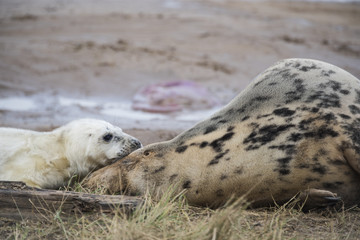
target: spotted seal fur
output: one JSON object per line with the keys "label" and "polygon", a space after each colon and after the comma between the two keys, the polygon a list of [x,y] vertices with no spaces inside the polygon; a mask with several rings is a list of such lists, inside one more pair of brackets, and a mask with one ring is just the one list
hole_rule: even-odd
{"label": "spotted seal fur", "polygon": [[341,200],[347,205],[360,204],[360,81],[349,73],[333,65],[319,61],[307,59],[287,59],[277,63],[263,72],[241,93],[220,111],[169,141],[151,144],[132,153],[124,160],[99,170],[93,174],[87,182],[88,186],[101,185],[111,192],[117,192],[125,189],[132,194],[142,194],[146,192],[161,193],[167,190],[171,184],[177,185],[179,191],[185,189],[188,203],[205,206],[218,206],[223,204],[232,196],[243,196],[255,206],[267,206],[275,201],[279,203],[287,201],[296,195],[308,200],[306,205],[316,207],[328,205]]}

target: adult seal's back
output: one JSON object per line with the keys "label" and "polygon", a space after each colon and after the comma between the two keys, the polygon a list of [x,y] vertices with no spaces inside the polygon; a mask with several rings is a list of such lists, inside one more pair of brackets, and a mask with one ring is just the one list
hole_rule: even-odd
{"label": "adult seal's back", "polygon": [[327,63],[306,59],[288,59],[279,62],[262,73],[242,92],[220,111],[169,141],[149,145],[132,153],[124,160],[99,170],[92,175],[87,183],[89,186],[102,185],[111,192],[117,192],[125,189],[132,194],[144,194],[147,190],[153,193],[162,193],[172,185],[178,186],[178,191],[185,189],[188,202],[195,205],[218,206],[225,203],[231,196],[244,196],[256,206],[267,206],[275,201],[279,203],[287,201],[296,195],[305,200],[308,207],[324,206],[335,203],[341,199],[345,205],[360,204],[360,81],[344,70]]}

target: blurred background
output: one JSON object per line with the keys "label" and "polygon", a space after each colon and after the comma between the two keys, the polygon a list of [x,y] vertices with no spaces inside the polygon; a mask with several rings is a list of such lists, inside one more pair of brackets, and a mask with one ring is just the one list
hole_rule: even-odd
{"label": "blurred background", "polygon": [[341,67],[360,79],[360,1],[284,1],[200,0],[51,0],[0,0],[0,126],[27,128],[38,130],[49,130],[74,119],[87,117],[104,119],[123,128],[127,132],[140,138],[144,144],[170,138],[207,117],[229,101],[249,84],[254,77],[280,59],[297,57],[319,59]]}

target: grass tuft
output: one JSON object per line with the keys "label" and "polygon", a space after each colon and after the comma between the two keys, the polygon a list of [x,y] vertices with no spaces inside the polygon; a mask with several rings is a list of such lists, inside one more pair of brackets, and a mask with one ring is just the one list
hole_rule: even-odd
{"label": "grass tuft", "polygon": [[[0,218],[0,235],[4,239],[115,239],[121,240],[144,239],[191,239],[201,240],[230,239],[335,239],[360,239],[360,208],[337,211],[321,211],[305,213],[295,208],[291,202],[285,205],[253,210],[248,209],[248,203],[243,199],[231,201],[223,207],[215,210],[207,208],[201,208],[188,205],[184,193],[176,194],[173,188],[158,198],[145,193],[144,204],[138,208],[130,215],[126,215],[119,209],[112,215],[87,215],[62,218],[60,209],[54,213],[42,216],[38,221],[29,220],[15,221]],[[81,185],[72,187],[81,191]]]}

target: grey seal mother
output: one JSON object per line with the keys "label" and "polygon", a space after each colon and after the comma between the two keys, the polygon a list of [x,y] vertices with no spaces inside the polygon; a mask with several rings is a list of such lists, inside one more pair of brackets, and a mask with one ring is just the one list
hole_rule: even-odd
{"label": "grey seal mother", "polygon": [[225,203],[232,196],[238,197],[243,196],[255,206],[266,206],[276,201],[280,203],[287,201],[296,195],[307,200],[307,205],[312,207],[325,206],[340,200],[347,205],[359,204],[360,200],[360,83],[358,79],[347,72],[331,64],[309,59],[287,59],[277,63],[263,72],[242,92],[220,111],[169,141],[151,144],[132,153],[123,160],[94,172],[87,182],[88,186],[100,185],[112,192],[126,191],[131,194],[142,194],[148,191],[154,194],[165,192],[172,184],[176,185],[179,192],[186,188],[185,196],[190,204],[206,206],[218,206]]}

